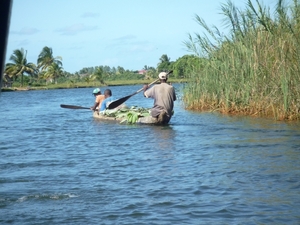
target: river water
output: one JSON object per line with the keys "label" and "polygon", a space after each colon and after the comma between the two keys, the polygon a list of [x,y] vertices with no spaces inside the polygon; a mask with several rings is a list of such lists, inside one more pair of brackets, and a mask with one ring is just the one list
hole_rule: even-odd
{"label": "river water", "polygon": [[[79,105],[89,107],[93,105],[92,88],[13,92],[2,92],[0,99],[0,224],[7,224],[300,224],[300,124],[280,122],[266,119],[226,116],[213,113],[200,113],[184,110],[180,97],[180,86],[176,85],[179,100],[175,105],[175,114],[168,126],[126,125],[94,120],[89,110],[74,110],[60,108],[60,104]],[[129,95],[142,87],[133,85],[111,87],[114,96],[118,98]],[[130,98],[125,104],[146,107],[152,107],[152,100],[144,98],[141,93]]]}

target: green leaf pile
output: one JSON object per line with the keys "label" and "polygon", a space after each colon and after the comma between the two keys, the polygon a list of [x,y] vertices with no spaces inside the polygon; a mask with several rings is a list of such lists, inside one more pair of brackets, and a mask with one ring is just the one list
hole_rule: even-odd
{"label": "green leaf pile", "polygon": [[140,117],[143,117],[150,116],[150,109],[146,108],[139,107],[135,106],[129,107],[131,108],[125,107],[120,109],[114,110],[116,109],[110,110],[106,110],[104,113],[105,116],[112,117],[120,118],[124,119],[120,122],[122,123],[135,124]]}

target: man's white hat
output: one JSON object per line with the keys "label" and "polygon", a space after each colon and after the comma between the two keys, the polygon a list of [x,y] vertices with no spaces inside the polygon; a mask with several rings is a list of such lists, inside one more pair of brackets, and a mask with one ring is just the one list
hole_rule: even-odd
{"label": "man's white hat", "polygon": [[159,79],[167,79],[168,77],[167,73],[166,72],[162,72],[160,73],[159,74]]}

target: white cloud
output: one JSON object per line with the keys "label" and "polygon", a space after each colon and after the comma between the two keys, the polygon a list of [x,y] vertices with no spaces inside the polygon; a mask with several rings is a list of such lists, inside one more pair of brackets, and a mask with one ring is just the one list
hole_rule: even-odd
{"label": "white cloud", "polygon": [[96,30],[97,28],[97,26],[87,26],[83,24],[73,24],[73,25],[61,28],[56,30],[58,32],[62,35],[75,35],[79,33],[87,31]]}
{"label": "white cloud", "polygon": [[80,16],[83,18],[94,18],[99,17],[99,13],[87,12],[84,13]]}
{"label": "white cloud", "polygon": [[19,31],[11,31],[12,34],[25,35],[31,35],[35,34],[39,32],[39,30],[35,28],[25,27],[23,28]]}

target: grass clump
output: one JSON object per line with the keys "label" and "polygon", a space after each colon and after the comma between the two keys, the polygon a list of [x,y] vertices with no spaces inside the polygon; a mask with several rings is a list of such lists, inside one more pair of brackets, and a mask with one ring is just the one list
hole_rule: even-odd
{"label": "grass clump", "polygon": [[245,10],[241,10],[235,7],[233,3],[229,1],[221,7],[225,23],[231,28],[229,35],[222,35],[217,27],[209,28],[205,22],[200,17],[196,16],[196,21],[209,32],[210,38],[196,34],[195,38],[189,35],[189,40],[185,42],[188,49],[203,59],[203,65],[200,71],[195,71],[192,77],[192,81],[184,88],[184,101],[187,108],[192,109],[218,111],[224,113],[232,113],[259,116],[273,117],[277,120],[299,120],[300,100],[300,19],[300,6],[296,0],[288,7],[282,0],[278,0],[273,16],[270,13],[270,9],[265,7],[257,1],[253,2],[248,0]]}

